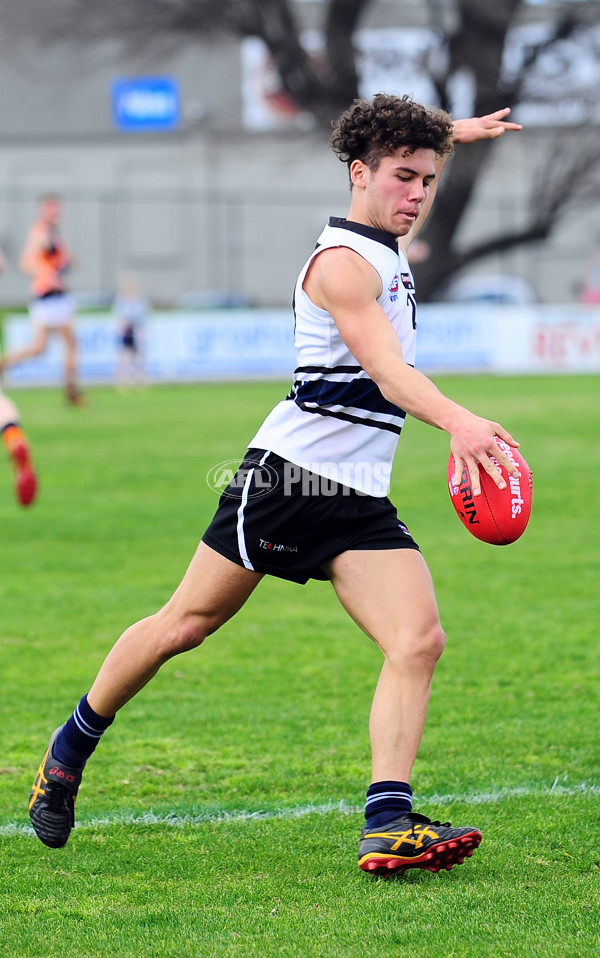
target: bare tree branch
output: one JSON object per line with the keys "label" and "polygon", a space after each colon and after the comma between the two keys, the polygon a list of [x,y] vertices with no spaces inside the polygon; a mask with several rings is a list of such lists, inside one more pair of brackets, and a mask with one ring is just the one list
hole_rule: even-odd
{"label": "bare tree branch", "polygon": [[[345,106],[358,95],[359,81],[357,66],[357,52],[353,42],[354,34],[363,13],[370,4],[371,0],[330,0],[327,12],[325,33],[329,70],[328,84],[330,85],[332,100],[337,100],[341,110],[344,106],[342,101],[346,98]],[[347,99],[347,95],[352,89],[354,92],[351,98]]]}
{"label": "bare tree branch", "polygon": [[552,226],[569,208],[581,206],[586,200],[597,195],[599,187],[598,175],[600,171],[600,132],[595,128],[589,128],[583,132],[578,130],[576,136],[567,129],[559,136],[555,136],[546,153],[546,161],[540,168],[530,199],[532,217],[534,224]]}
{"label": "bare tree branch", "polygon": [[[451,246],[436,273],[436,285],[431,288],[433,292],[439,289],[460,270],[491,255],[502,253],[520,246],[525,246],[547,240],[567,212],[573,209],[584,208],[587,202],[597,203],[600,198],[600,132],[593,127],[583,132],[567,131],[556,137],[545,150],[546,159],[534,177],[534,187],[530,197],[528,221],[520,228],[499,234],[461,249]],[[460,157],[462,167],[466,154]],[[577,142],[574,150],[571,138]]]}
{"label": "bare tree branch", "polygon": [[[541,186],[534,191],[532,220],[520,230],[480,242],[462,250],[455,240],[492,144],[488,141],[472,145],[460,152],[460,162],[450,163],[437,198],[435,214],[427,224],[425,235],[433,253],[427,261],[414,266],[421,299],[433,296],[458,270],[493,253],[502,252],[514,246],[529,244],[547,238],[568,207],[581,202],[582,192],[576,183],[589,182],[590,172],[600,154],[600,133],[594,127],[584,141],[562,143],[560,154],[548,151],[548,164],[534,179]],[[505,106],[515,106],[522,98],[524,87],[541,56],[567,38],[574,38],[581,26],[574,18],[574,13],[563,10],[546,39],[530,49],[526,54],[527,68],[520,68],[509,84],[504,81],[503,60],[508,35],[523,4],[523,0],[498,0],[484,4],[474,0],[456,0],[456,24],[448,39],[448,58],[445,70],[436,77],[437,87],[447,108],[451,106],[450,95],[452,77],[462,70],[471,73],[475,90],[473,114],[483,115]],[[591,7],[598,13],[599,5],[586,3],[585,22],[593,22]],[[553,164],[553,160],[558,154],[562,160]]]}
{"label": "bare tree branch", "polygon": [[539,61],[542,55],[553,48],[558,42],[572,36],[578,25],[578,22],[570,10],[563,13],[556,22],[548,37],[544,40],[530,46],[526,51],[519,68],[511,82],[504,82],[503,91],[508,101],[515,105],[522,99],[523,89],[532,70]]}

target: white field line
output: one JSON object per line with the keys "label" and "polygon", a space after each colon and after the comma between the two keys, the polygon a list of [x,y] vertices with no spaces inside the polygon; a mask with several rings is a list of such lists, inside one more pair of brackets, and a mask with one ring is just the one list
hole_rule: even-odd
{"label": "white field line", "polygon": [[[150,811],[137,814],[124,812],[117,812],[109,817],[90,819],[77,823],[75,827],[81,829],[102,828],[127,825],[184,827],[229,822],[276,820],[288,820],[312,816],[323,816],[333,813],[348,815],[362,812],[363,808],[341,801],[318,805],[312,804],[265,811],[209,811],[183,815],[172,813],[160,815]],[[600,795],[600,785],[582,783],[571,786],[559,785],[556,779],[550,788],[541,786],[505,788],[489,792],[437,794],[419,796],[421,804],[446,806],[454,804],[483,805],[498,803],[514,797],[535,797],[589,795]],[[0,835],[34,834],[33,827],[22,823],[8,823],[0,827]]]}

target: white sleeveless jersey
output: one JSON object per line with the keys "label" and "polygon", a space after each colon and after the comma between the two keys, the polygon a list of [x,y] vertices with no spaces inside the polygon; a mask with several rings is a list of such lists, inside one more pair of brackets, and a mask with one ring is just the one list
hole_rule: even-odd
{"label": "white sleeveless jersey", "polygon": [[406,363],[414,366],[416,341],[416,305],[412,275],[406,258],[392,235],[368,226],[332,217],[318,239],[316,247],[299,275],[294,293],[295,341],[298,362],[290,394],[274,408],[250,443],[250,447],[270,450],[293,463],[327,478],[370,495],[381,497],[388,494],[393,457],[405,419],[405,412],[387,400],[344,343],[330,314],[315,306],[303,289],[304,278],[314,257],[327,248],[346,247],[353,249],[372,265],[381,277],[383,291],[378,300],[397,333]]}

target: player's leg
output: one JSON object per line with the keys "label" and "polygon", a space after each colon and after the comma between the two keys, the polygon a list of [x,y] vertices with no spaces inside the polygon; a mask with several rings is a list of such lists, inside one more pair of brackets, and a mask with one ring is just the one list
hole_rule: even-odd
{"label": "player's leg", "polygon": [[36,356],[41,355],[46,349],[48,341],[48,329],[43,325],[38,323],[34,323],[33,330],[33,335],[31,341],[28,345],[5,354],[0,361],[0,369],[4,370]]}
{"label": "player's leg", "polygon": [[13,402],[0,391],[0,431],[3,443],[8,453],[14,470],[15,480],[15,492],[17,499],[22,505],[27,506],[31,504],[35,498],[37,487],[37,479],[32,464],[29,443],[21,427],[17,408]]}
{"label": "player's leg", "polygon": [[481,839],[480,832],[471,828],[454,829],[412,813],[411,771],[423,736],[433,673],[444,646],[444,634],[441,626],[431,577],[421,554],[412,548],[379,551],[355,551],[343,553],[328,564],[327,569],[340,601],[364,632],[375,641],[383,653],[384,661],[372,703],[369,726],[372,754],[372,783],[367,794],[366,820],[358,863],[366,870],[403,869],[409,867],[450,868],[472,852]]}
{"label": "player's leg", "polygon": [[129,347],[121,343],[118,349],[115,372],[115,385],[117,390],[124,391],[131,385],[131,378],[130,374],[131,368]]}
{"label": "player's leg", "polygon": [[54,328],[60,335],[64,342],[65,353],[64,354],[64,371],[65,393],[67,401],[74,405],[85,405],[85,401],[78,384],[78,356],[77,341],[72,321],[70,321]]}
{"label": "player's leg", "polygon": [[364,632],[375,641],[383,653],[384,661],[372,704],[370,723],[373,781],[397,779],[408,783],[423,733],[433,672],[445,644],[431,577],[421,553],[413,549],[394,550],[346,552],[332,561],[328,570],[339,600]]}
{"label": "player's leg", "polygon": [[141,345],[136,344],[131,358],[132,366],[132,378],[134,383],[139,387],[145,387],[147,384],[147,375],[144,356]]}
{"label": "player's leg", "polygon": [[201,542],[195,555],[180,585],[168,603],[157,613],[136,623],[124,632],[107,656],[89,693],[90,704],[97,713],[106,717],[112,716],[155,675],[161,665],[174,656],[197,647],[209,635],[213,633],[239,610],[262,578],[260,573],[248,570],[225,558]]}
{"label": "player's leg", "polygon": [[62,847],[67,841],[74,822],[74,805],[84,766],[106,728],[112,723],[115,713],[141,689],[145,686],[167,660],[178,654],[195,648],[239,610],[262,578],[262,574],[240,567],[201,543],[180,585],[171,599],[159,612],[136,623],[124,632],[106,658],[88,695],[83,698],[69,719],[52,738],[39,769],[30,795],[29,810],[34,829],[43,843],[51,847]]}

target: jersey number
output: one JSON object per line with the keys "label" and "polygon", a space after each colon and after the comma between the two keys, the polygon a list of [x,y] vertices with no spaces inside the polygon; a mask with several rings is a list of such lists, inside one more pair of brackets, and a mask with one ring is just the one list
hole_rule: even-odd
{"label": "jersey number", "polygon": [[411,306],[412,316],[412,327],[416,330],[417,326],[416,317],[417,309],[417,305],[415,295],[408,291],[407,296],[407,305]]}

